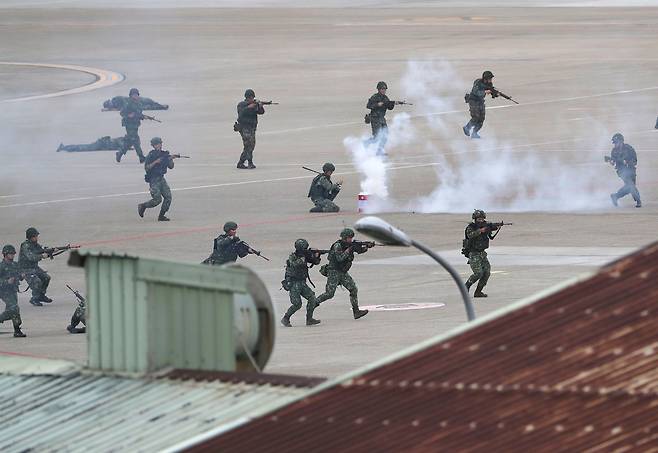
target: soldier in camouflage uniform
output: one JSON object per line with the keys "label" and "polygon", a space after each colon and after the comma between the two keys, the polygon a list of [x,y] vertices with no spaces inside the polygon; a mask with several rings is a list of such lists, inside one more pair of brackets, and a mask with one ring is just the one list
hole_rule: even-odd
{"label": "soldier in camouflage uniform", "polygon": [[[112,98],[107,100],[103,104],[103,108],[109,110],[120,110],[126,105],[130,98],[131,97],[120,96],[116,96]],[[140,96],[139,101],[142,107],[142,110],[168,110],[169,106],[161,104],[157,102],[150,98]]]}
{"label": "soldier in camouflage uniform", "polygon": [[636,185],[636,175],[637,155],[633,147],[624,143],[624,138],[622,134],[616,133],[612,138],[613,148],[610,156],[606,156],[605,160],[614,166],[618,175],[624,183],[624,186],[615,193],[610,195],[612,203],[618,207],[618,199],[622,198],[630,193],[636,203],[636,209],[642,206],[640,195]]}
{"label": "soldier in camouflage uniform", "polygon": [[[71,319],[70,325],[66,326],[68,331],[73,334],[86,333],[86,300],[77,291],[73,290],[78,300],[78,304]],[[83,323],[83,328],[78,328],[79,323]]]}
{"label": "soldier in camouflage uniform", "polygon": [[493,75],[491,71],[485,71],[480,79],[475,80],[471,91],[467,98],[471,118],[467,124],[463,127],[464,134],[474,139],[480,138],[478,132],[482,127],[485,120],[485,95],[490,93],[493,97],[497,97],[492,81]]}
{"label": "soldier in camouflage uniform", "polygon": [[302,307],[302,297],[307,300],[306,313],[306,325],[309,326],[315,325],[321,322],[313,318],[313,312],[316,305],[316,299],[314,291],[307,285],[308,273],[308,264],[313,265],[320,263],[320,254],[309,249],[309,243],[304,239],[299,239],[294,243],[295,250],[289,257],[286,263],[285,277],[282,282],[283,288],[289,292],[291,306],[280,321],[286,328],[291,326],[290,319],[292,315]]}
{"label": "soldier in camouflage uniform", "polygon": [[138,204],[138,215],[143,218],[146,209],[158,206],[161,202],[162,204],[158,218],[158,221],[170,221],[165,215],[171,204],[172,198],[171,191],[167,182],[164,177],[168,169],[174,169],[174,158],[169,152],[162,150],[162,139],[159,137],[155,137],[150,141],[154,149],[150,151],[146,159],[145,166],[145,181],[149,183],[149,188],[152,199],[144,203]]}
{"label": "soldier in camouflage uniform", "polygon": [[121,110],[120,114],[122,118],[122,125],[126,130],[123,146],[116,154],[116,161],[120,162],[123,155],[125,155],[130,147],[134,148],[139,158],[140,163],[144,163],[145,158],[141,146],[140,138],[138,134],[138,130],[144,117],[142,110],[142,106],[140,102],[139,92],[136,88],[132,88],[129,93],[129,99]]}
{"label": "soldier in camouflage uniform", "polygon": [[26,230],[26,240],[21,244],[19,256],[19,267],[32,291],[32,296],[29,302],[35,306],[42,306],[42,302],[51,303],[53,300],[45,295],[51,279],[47,272],[38,266],[39,261],[49,257],[45,250],[45,248],[38,243],[39,233],[36,228],[31,227]]}
{"label": "soldier in camouflage uniform", "polygon": [[118,150],[122,149],[124,141],[123,137],[112,138],[109,136],[104,136],[92,143],[86,144],[78,144],[64,145],[63,143],[59,145],[57,152],[63,151],[70,152],[102,151],[105,150]]}
{"label": "soldier in camouflage uniform", "polygon": [[335,166],[331,163],[325,163],[322,168],[323,173],[317,175],[312,181],[309,191],[308,196],[316,206],[311,208],[309,212],[338,212],[340,208],[333,201],[341,189],[341,181],[334,184],[331,180],[331,175],[335,170]]}
{"label": "soldier in camouflage uniform", "polygon": [[328,256],[329,263],[321,268],[320,272],[327,277],[325,292],[316,298],[317,303],[316,306],[334,297],[336,289],[340,285],[349,291],[350,300],[352,307],[354,319],[359,319],[367,314],[369,310],[360,310],[358,304],[358,289],[355,282],[348,272],[351,267],[354,257],[355,252],[359,254],[365,253],[370,246],[364,247],[363,246],[355,247],[353,243],[354,235],[354,231],[349,228],[344,228],[340,234],[340,240],[336,241],[332,246]]}
{"label": "soldier in camouflage uniform", "polygon": [[[258,116],[265,113],[262,103],[255,99],[255,92],[251,89],[245,91],[245,99],[237,104],[237,112],[238,116],[237,123],[237,128],[243,140],[243,150],[237,164],[237,169],[255,169],[256,167],[253,162],[253,152],[255,148],[256,140],[256,132],[258,121]],[[243,164],[247,162],[247,167]]]}
{"label": "soldier in camouflage uniform", "polygon": [[378,144],[377,155],[385,155],[384,148],[387,142],[388,130],[387,123],[385,117],[387,110],[393,110],[397,101],[392,101],[386,96],[387,86],[385,82],[381,81],[377,83],[377,92],[370,97],[365,108],[370,109],[369,119],[372,130],[372,137],[368,142],[369,144],[374,143]]}
{"label": "soldier in camouflage uniform", "polygon": [[18,265],[14,260],[16,249],[11,245],[5,245],[2,250],[3,259],[0,265],[0,298],[6,303],[6,310],[0,314],[0,324],[8,320],[12,320],[14,331],[14,337],[25,337],[26,335],[21,331],[20,327],[22,323],[17,297],[19,286],[19,282],[24,277],[19,269]]}
{"label": "soldier in camouflage uniform", "polygon": [[487,294],[482,292],[490,276],[490,264],[488,260],[486,250],[489,246],[489,241],[495,237],[491,233],[499,228],[486,222],[486,213],[481,210],[475,210],[472,216],[473,222],[466,227],[465,236],[468,241],[468,257],[470,266],[473,272],[465,284],[468,291],[475,282],[479,282],[473,297],[487,297]]}
{"label": "soldier in camouflage uniform", "polygon": [[242,250],[238,245],[241,241],[237,234],[238,226],[236,222],[229,221],[224,224],[223,228],[224,234],[219,235],[214,241],[213,250],[212,254],[201,264],[220,265],[237,261],[238,257],[246,256],[246,254],[242,255]]}

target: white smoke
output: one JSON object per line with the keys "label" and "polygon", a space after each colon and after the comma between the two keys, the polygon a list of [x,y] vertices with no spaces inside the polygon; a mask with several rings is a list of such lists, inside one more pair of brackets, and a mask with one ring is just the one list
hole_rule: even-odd
{"label": "white smoke", "polygon": [[[531,146],[517,147],[496,138],[491,122],[485,123],[483,140],[475,140],[465,137],[461,129],[468,119],[468,109],[463,100],[463,94],[470,90],[472,82],[463,80],[448,62],[422,62],[410,61],[399,85],[402,95],[415,105],[413,117],[405,112],[396,114],[390,123],[387,150],[391,158],[398,160],[419,152],[429,152],[427,159],[434,163],[437,179],[436,186],[426,195],[413,200],[396,200],[389,186],[389,159],[376,155],[376,146],[364,144],[365,137],[349,137],[344,140],[345,147],[351,152],[355,166],[361,174],[361,191],[375,197],[375,201],[368,204],[367,212],[401,210],[424,212],[468,212],[476,208],[498,211],[568,211],[609,207],[608,191],[601,186],[602,151],[609,149],[608,139],[610,132],[589,117],[591,137],[601,137],[597,148],[571,153],[542,154]],[[555,130],[569,130],[563,118],[556,118],[551,128]],[[430,133],[424,135],[419,134],[418,121],[424,121]],[[523,140],[523,130],[513,137],[515,141]],[[589,161],[594,165],[583,164],[583,160]]]}

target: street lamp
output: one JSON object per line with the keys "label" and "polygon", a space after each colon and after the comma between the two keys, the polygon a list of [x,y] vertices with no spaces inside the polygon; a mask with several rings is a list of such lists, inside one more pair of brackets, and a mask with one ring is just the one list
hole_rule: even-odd
{"label": "street lamp", "polygon": [[354,226],[356,230],[386,245],[407,247],[413,246],[430,256],[444,268],[452,276],[460,291],[466,310],[468,320],[471,321],[475,319],[475,312],[467,290],[461,278],[455,268],[432,250],[410,238],[407,234],[394,227],[382,219],[374,216],[369,216],[358,220]]}

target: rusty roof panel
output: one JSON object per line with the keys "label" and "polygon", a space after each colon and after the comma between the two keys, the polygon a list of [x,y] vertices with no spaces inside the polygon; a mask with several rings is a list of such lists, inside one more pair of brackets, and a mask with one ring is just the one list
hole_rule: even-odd
{"label": "rusty roof panel", "polygon": [[478,324],[451,337],[441,337],[423,349],[357,375],[217,437],[192,447],[189,451],[309,451],[487,451],[648,451],[658,447],[658,242],[607,265],[590,278]]}

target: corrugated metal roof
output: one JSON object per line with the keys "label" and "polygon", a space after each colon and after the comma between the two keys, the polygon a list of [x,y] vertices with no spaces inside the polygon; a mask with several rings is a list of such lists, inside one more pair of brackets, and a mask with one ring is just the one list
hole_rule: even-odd
{"label": "corrugated metal roof", "polygon": [[326,385],[323,389],[231,431],[199,443],[188,451],[390,451],[658,451],[658,243],[603,267],[598,273],[536,299],[523,302],[459,329],[457,333],[438,337],[377,367],[370,367]]}
{"label": "corrugated metal roof", "polygon": [[[10,374],[16,371],[15,367],[12,371],[0,370],[0,451],[9,452],[43,451],[92,452],[114,452],[118,451],[147,452],[159,451],[209,430],[236,422],[244,417],[262,414],[284,402],[293,400],[309,390],[301,386],[286,386],[273,383],[286,378],[269,377],[256,384],[233,379],[229,382],[208,379],[199,382],[179,371],[178,379],[121,377],[83,371],[73,367],[63,373],[41,374],[38,367],[32,367],[38,374]],[[231,373],[221,373],[228,378]]]}

